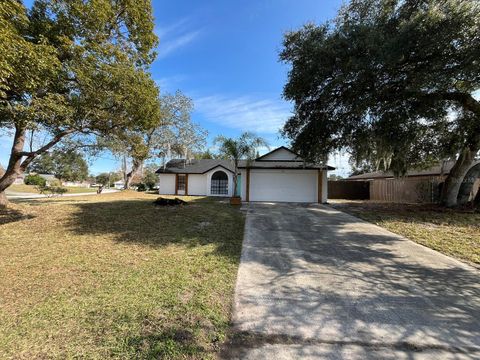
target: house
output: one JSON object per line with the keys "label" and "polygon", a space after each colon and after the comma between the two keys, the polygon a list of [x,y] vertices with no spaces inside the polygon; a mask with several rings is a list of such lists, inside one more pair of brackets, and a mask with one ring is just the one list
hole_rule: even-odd
{"label": "house", "polygon": [[[355,183],[355,187],[360,187],[360,181],[366,185],[368,192],[368,199],[376,201],[383,201],[405,203],[433,203],[438,202],[441,190],[441,185],[445,180],[454,165],[453,161],[439,163],[426,169],[416,170],[410,170],[402,177],[396,178],[392,171],[378,171],[352,176],[339,182],[330,182],[329,187],[338,189],[334,198],[339,198],[348,199],[352,197],[340,195],[347,195],[352,192],[347,190]],[[471,197],[474,197],[480,186],[480,180],[477,179],[473,187],[473,192]],[[475,164],[479,164],[478,160]]]}
{"label": "house", "polygon": [[159,177],[159,194],[168,195],[190,195],[231,197],[235,194],[240,195],[243,201],[247,201],[314,202],[319,202],[323,203],[327,201],[327,171],[334,170],[334,167],[306,162],[291,150],[282,146],[252,161],[240,160],[238,168],[239,172],[236,192],[233,187],[234,163],[228,160],[218,159],[207,159],[193,160],[175,159],[170,161],[163,167],[157,170]]}
{"label": "house", "polygon": [[123,180],[118,180],[113,183],[114,186],[112,186],[116,189],[120,189],[118,190],[124,189],[125,183]]}
{"label": "house", "polygon": [[90,182],[86,181],[63,181],[62,184],[63,186],[70,187],[89,188],[90,186]]}
{"label": "house", "polygon": [[42,174],[32,173],[28,175],[37,175],[44,179],[45,179],[47,187],[57,183],[61,183],[59,182],[61,181],[52,174]]}
{"label": "house", "polygon": [[[23,174],[18,175],[13,184],[17,185],[20,184],[24,184],[25,176],[25,174],[21,173]],[[0,171],[1,173],[1,169]]]}

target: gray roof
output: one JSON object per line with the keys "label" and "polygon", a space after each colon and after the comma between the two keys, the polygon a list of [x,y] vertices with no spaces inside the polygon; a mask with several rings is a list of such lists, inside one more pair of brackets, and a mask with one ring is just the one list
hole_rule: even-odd
{"label": "gray roof", "polygon": [[186,161],[183,159],[173,159],[166,163],[165,169],[162,167],[155,172],[158,173],[171,173],[194,174],[203,174],[216,167],[220,166],[224,168],[229,171],[234,172],[234,166],[232,161],[221,159],[206,159],[192,160]]}
{"label": "gray roof", "polygon": [[[186,159],[173,159],[166,163],[165,168],[161,168],[156,171],[156,173],[171,173],[194,174],[203,174],[219,166],[224,168],[229,171],[234,172],[235,168],[233,162],[229,160],[219,159],[205,159],[184,161]],[[282,146],[260,157],[253,161],[241,160],[239,162],[239,168],[284,169],[310,169],[333,170],[336,168],[326,165],[322,165],[306,162],[302,160],[272,160],[264,159],[264,157],[282,148],[294,153],[289,149]]]}
{"label": "gray roof", "polygon": [[335,168],[328,165],[324,165],[311,163],[302,161],[296,161],[291,160],[287,161],[277,160],[261,160],[249,161],[243,160],[239,162],[239,168],[244,168],[273,169],[313,169],[330,170],[334,170]]}
{"label": "gray roof", "polygon": [[[234,172],[234,163],[228,160],[218,159],[207,159],[193,160],[186,162],[182,159],[175,159],[168,161],[164,169],[163,167],[157,170],[156,173],[166,173],[199,174],[203,174],[219,166],[224,168],[229,171]],[[252,161],[242,160],[238,163],[240,169],[248,167],[251,168],[274,169],[313,169],[334,170],[333,167],[326,165],[318,165],[301,161]]]}
{"label": "gray roof", "polygon": [[58,179],[54,176],[56,175],[51,174],[36,174],[46,180],[55,180]]}
{"label": "gray roof", "polygon": [[[405,175],[407,177],[430,176],[435,176],[448,175],[453,166],[456,162],[450,161],[443,163],[438,163],[438,164],[426,169],[413,169],[408,171]],[[377,171],[369,173],[351,176],[344,180],[363,180],[379,178],[393,178],[395,174],[391,171]],[[475,162],[478,163],[479,161]]]}

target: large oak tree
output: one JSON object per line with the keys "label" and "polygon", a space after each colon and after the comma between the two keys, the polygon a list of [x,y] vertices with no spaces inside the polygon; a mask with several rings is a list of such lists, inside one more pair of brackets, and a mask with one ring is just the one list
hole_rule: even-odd
{"label": "large oak tree", "polygon": [[475,0],[353,0],[341,9],[335,21],[321,25],[307,24],[300,30],[286,33],[280,59],[291,65],[284,91],[285,98],[294,102],[294,114],[285,125],[283,133],[292,140],[294,149],[309,159],[324,159],[330,151],[348,149],[356,163],[368,162],[380,164],[400,175],[409,168],[427,166],[439,160],[454,159],[455,164],[446,180],[442,197],[447,206],[456,206],[460,185],[480,149],[480,103],[473,95],[480,87],[480,2]]}
{"label": "large oak tree", "polygon": [[68,137],[76,140],[89,139],[95,136],[108,136],[131,129],[148,128],[152,119],[158,114],[158,90],[148,72],[148,66],[155,57],[154,48],[158,40],[153,31],[154,25],[150,0],[111,0],[95,1],[73,0],[35,0],[31,9],[26,9],[21,1],[5,0],[0,3],[0,127],[12,133],[13,143],[8,165],[0,181],[0,206],[6,204],[5,191],[36,157],[54,147]]}

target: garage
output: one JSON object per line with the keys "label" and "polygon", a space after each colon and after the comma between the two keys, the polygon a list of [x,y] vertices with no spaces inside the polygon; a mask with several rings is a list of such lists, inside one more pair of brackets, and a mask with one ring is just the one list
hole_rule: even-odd
{"label": "garage", "polygon": [[317,191],[318,175],[318,171],[312,170],[302,170],[272,169],[265,170],[261,169],[255,169],[250,171],[250,201],[265,201],[288,202],[303,202],[310,203],[317,202],[318,196]]}
{"label": "garage", "polygon": [[289,202],[310,203],[319,202],[323,203],[327,202],[328,197],[327,190],[327,171],[335,169],[325,164],[318,164],[305,161],[300,156],[289,149],[284,147],[280,147],[270,152],[251,161],[242,161],[239,165],[241,180],[241,195],[242,201],[275,202]]}

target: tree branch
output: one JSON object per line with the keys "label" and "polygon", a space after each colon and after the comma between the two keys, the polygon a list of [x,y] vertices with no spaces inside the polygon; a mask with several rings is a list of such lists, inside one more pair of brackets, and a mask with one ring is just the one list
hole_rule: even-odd
{"label": "tree branch", "polygon": [[21,157],[26,156],[26,159],[22,161],[21,166],[20,166],[23,172],[27,167],[34,159],[35,157],[44,152],[45,152],[58,143],[66,136],[74,132],[76,130],[70,129],[69,130],[65,130],[61,132],[54,136],[52,140],[46,144],[35,151],[26,152],[24,151],[18,153],[17,155]]}

